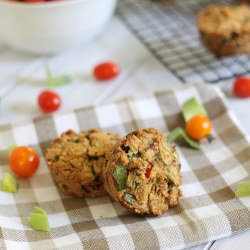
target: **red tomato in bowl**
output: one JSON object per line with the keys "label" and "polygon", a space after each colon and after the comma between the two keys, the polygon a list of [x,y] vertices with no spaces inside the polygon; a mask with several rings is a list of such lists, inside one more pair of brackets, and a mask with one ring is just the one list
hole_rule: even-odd
{"label": "red tomato in bowl", "polygon": [[8,162],[9,166],[11,169],[17,176],[26,178],[32,176],[37,170],[39,166],[40,160],[38,153],[32,148],[31,147],[23,146],[19,146],[12,150],[10,154],[9,153]]}
{"label": "red tomato in bowl", "polygon": [[23,2],[28,3],[41,3],[46,1],[44,0],[23,0]]}

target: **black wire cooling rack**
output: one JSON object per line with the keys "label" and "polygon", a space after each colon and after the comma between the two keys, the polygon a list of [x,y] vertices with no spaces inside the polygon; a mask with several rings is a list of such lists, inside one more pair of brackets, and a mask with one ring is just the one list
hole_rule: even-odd
{"label": "black wire cooling rack", "polygon": [[124,23],[158,60],[183,82],[198,82],[217,83],[224,80],[231,79],[237,76],[250,73],[250,57],[245,55],[229,57],[219,59],[207,52],[205,48],[201,45],[198,32],[196,26],[196,16],[198,11],[209,4],[221,3],[234,4],[234,1],[204,0],[177,0],[166,3],[158,3],[147,0],[120,0],[118,3],[117,14]]}

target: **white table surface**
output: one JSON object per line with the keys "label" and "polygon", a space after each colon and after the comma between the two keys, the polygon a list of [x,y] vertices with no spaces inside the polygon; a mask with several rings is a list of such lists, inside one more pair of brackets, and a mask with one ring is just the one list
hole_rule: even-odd
{"label": "white table surface", "polygon": [[[0,110],[0,124],[11,123],[31,119],[31,118],[42,114],[37,105],[37,96],[43,90],[48,88],[45,81],[45,65],[49,65],[54,75],[66,74],[72,77],[73,80],[71,84],[53,89],[59,93],[63,100],[63,104],[58,113],[65,112],[76,108],[94,104],[99,104],[128,95],[149,95],[154,91],[175,88],[183,84],[163,66],[132,34],[116,16],[111,21],[101,35],[89,44],[80,46],[56,55],[44,56],[34,56],[21,53],[0,45],[0,95],[1,99]],[[250,111],[250,99],[240,99],[236,98],[231,94],[232,80],[218,84],[224,91],[229,109],[233,110],[238,120],[240,125],[245,131],[246,135],[250,137],[250,121],[249,117]],[[250,231],[248,231],[234,236],[191,248],[199,250],[204,249],[250,249]],[[107,60],[111,60],[119,63],[122,68],[122,74],[116,79],[106,83],[99,83],[92,77],[91,73],[94,66],[98,63]]]}

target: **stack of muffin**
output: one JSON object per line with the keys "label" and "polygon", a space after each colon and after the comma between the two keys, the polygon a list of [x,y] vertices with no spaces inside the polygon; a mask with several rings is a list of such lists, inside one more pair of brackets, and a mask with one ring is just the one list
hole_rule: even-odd
{"label": "stack of muffin", "polygon": [[114,200],[118,202],[123,206],[138,214],[160,215],[170,207],[177,205],[180,192],[179,187],[182,181],[180,173],[180,164],[176,150],[158,130],[153,128],[134,131],[120,139],[118,135],[94,129],[84,132],[77,133],[71,130],[64,133],[58,138],[52,142],[50,147],[46,150],[46,161],[56,184],[64,194],[76,197],[97,197],[107,194]]}

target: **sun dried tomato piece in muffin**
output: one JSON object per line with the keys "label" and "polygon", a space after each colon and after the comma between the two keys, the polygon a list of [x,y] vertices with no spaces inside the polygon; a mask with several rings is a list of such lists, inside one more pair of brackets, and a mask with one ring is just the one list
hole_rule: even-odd
{"label": "sun dried tomato piece in muffin", "polygon": [[197,23],[198,29],[200,33],[202,43],[207,49],[218,57],[239,54],[250,54],[250,10],[248,6],[238,6],[216,5],[211,5],[201,10],[198,14]]}
{"label": "sun dried tomato piece in muffin", "polygon": [[88,130],[77,133],[72,130],[68,130],[52,142],[50,147],[46,150],[46,159],[47,163],[55,182],[59,188],[64,194],[79,197],[92,197],[101,196],[105,194],[100,178],[101,173],[105,160],[105,154],[112,148],[119,138],[118,135],[95,129]]}
{"label": "sun dried tomato piece in muffin", "polygon": [[180,173],[180,164],[176,150],[157,129],[151,128],[133,131],[121,139],[107,155],[106,160],[106,164],[103,170],[102,175],[105,189],[109,195],[123,206],[139,214],[143,214],[160,215],[170,207],[177,205],[180,193],[179,188],[181,184],[182,180]]}

